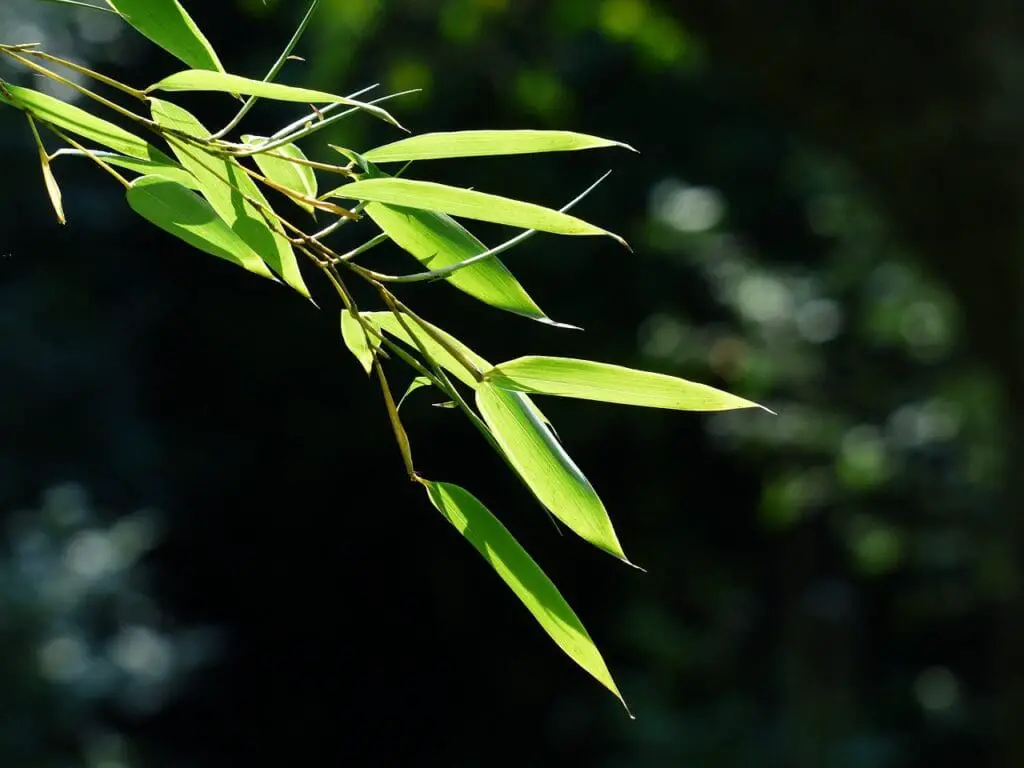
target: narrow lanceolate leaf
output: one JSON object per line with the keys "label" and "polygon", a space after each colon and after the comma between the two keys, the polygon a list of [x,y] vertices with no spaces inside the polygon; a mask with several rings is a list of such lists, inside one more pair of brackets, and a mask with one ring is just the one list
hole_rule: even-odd
{"label": "narrow lanceolate leaf", "polygon": [[575,613],[552,582],[504,526],[482,503],[466,490],[454,484],[424,481],[430,500],[439,511],[477,550],[526,607],[547,634],[569,657],[610,691],[626,705],[598,649]]}
{"label": "narrow lanceolate leaf", "polygon": [[[196,179],[203,194],[220,217],[224,219],[235,233],[289,285],[305,297],[310,297],[290,242],[281,232],[271,227],[258,205],[270,216],[272,210],[261,190],[236,159],[216,156],[194,145],[169,135],[168,142],[180,162]],[[193,115],[177,105],[157,99],[150,99],[153,118],[160,126],[170,127],[198,138],[206,138],[211,134]]]}
{"label": "narrow lanceolate leaf", "polygon": [[175,73],[150,86],[146,92],[161,90],[170,92],[181,91],[209,91],[254,96],[273,100],[308,104],[327,103],[337,103],[357,107],[364,111],[399,127],[402,127],[388,112],[380,107],[322,91],[257,80],[227,73],[193,69]]}
{"label": "narrow lanceolate leaf", "polygon": [[409,396],[411,394],[418,389],[431,386],[432,384],[431,380],[423,376],[417,376],[410,383],[405,392],[398,402],[396,408],[400,410],[401,407],[404,402]]}
{"label": "narrow lanceolate leaf", "polygon": [[[442,213],[380,203],[370,203],[364,210],[392,240],[431,270],[449,266],[484,252],[488,249],[474,236],[452,218]],[[550,321],[505,266],[496,258],[490,258],[454,273],[445,280],[471,296],[491,306],[541,321]]]}
{"label": "narrow lanceolate leaf", "polygon": [[[0,101],[30,113],[33,117],[95,142],[124,155],[150,161],[174,163],[168,156],[141,138],[124,129],[81,108],[29,88],[5,84],[4,89],[0,89]],[[10,93],[13,100],[5,95],[4,90]]]}
{"label": "narrow lanceolate leaf", "polygon": [[[252,157],[265,177],[282,187],[307,198],[316,199],[318,192],[318,182],[313,168],[298,161],[307,161],[306,156],[299,147],[293,144],[285,144],[275,149],[270,153],[259,153]],[[268,138],[246,135],[241,138],[245,143],[257,146],[267,143]],[[315,208],[310,204],[294,198],[289,198],[297,205],[312,215],[315,215]]]}
{"label": "narrow lanceolate leaf", "polygon": [[551,513],[588,542],[628,563],[603,504],[589,481],[557,441],[549,429],[526,403],[524,394],[506,391],[486,381],[476,388],[476,405],[502,450],[522,479],[538,499]]}
{"label": "narrow lanceolate leaf", "polygon": [[144,176],[133,180],[126,193],[127,200],[132,210],[160,228],[198,249],[229,261],[263,277],[274,279],[266,265],[228,225],[203,198],[180,184],[159,176]]}
{"label": "narrow lanceolate leaf", "polygon": [[[347,347],[362,366],[367,374],[371,372],[375,353],[380,345],[380,339],[372,334],[367,332],[357,319],[347,310],[343,310],[341,316],[341,328],[343,339]],[[371,325],[376,326],[370,318],[364,316],[362,320]]]}
{"label": "narrow lanceolate leaf", "polygon": [[177,0],[106,0],[110,6],[141,34],[189,66],[201,70],[223,70],[216,52],[192,19]]}
{"label": "narrow lanceolate leaf", "polygon": [[199,190],[198,183],[194,176],[180,165],[169,159],[165,162],[144,160],[107,151],[99,150],[91,150],[87,153],[74,149],[65,149],[57,150],[55,156],[95,157],[101,160],[105,163],[114,166],[137,172],[141,175],[157,175],[177,182],[190,189]]}
{"label": "narrow lanceolate leaf", "polygon": [[629,145],[616,141],[574,132],[533,130],[467,130],[452,132],[443,132],[422,134],[374,148],[363,154],[367,159],[376,163],[416,160],[527,154],[536,153],[570,151],[617,146],[633,150]]}
{"label": "narrow lanceolate leaf", "polygon": [[624,243],[620,237],[573,216],[538,205],[471,190],[430,182],[393,178],[375,178],[342,185],[331,193],[333,196],[436,211],[455,216],[566,235],[606,235]]}
{"label": "narrow lanceolate leaf", "polygon": [[764,406],[706,385],[676,377],[587,360],[539,356],[527,356],[499,364],[485,374],[486,381],[504,389],[537,394],[561,396],[629,405],[691,411],[717,411]]}
{"label": "narrow lanceolate leaf", "polygon": [[50,164],[45,153],[40,153],[41,165],[45,186],[58,220],[60,224],[66,224],[66,219],[63,208],[61,191],[54,175]]}

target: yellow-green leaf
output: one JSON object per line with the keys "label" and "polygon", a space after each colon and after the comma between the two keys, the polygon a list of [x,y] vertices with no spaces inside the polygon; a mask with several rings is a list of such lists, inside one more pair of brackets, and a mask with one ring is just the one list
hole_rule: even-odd
{"label": "yellow-green leaf", "polygon": [[129,24],[144,36],[189,66],[201,70],[223,70],[216,52],[192,19],[177,0],[107,0],[108,4]]}
{"label": "yellow-green leaf", "polygon": [[339,197],[436,211],[454,216],[566,235],[606,235],[624,243],[620,237],[571,215],[538,205],[480,192],[436,183],[396,178],[373,178],[342,185],[329,194]]}
{"label": "yellow-green leaf", "polygon": [[621,404],[691,411],[718,411],[743,408],[762,407],[756,403],[703,384],[672,376],[587,360],[540,356],[527,356],[499,364],[485,373],[486,380],[503,389],[529,393],[586,399]]}
{"label": "yellow-green leaf", "polygon": [[207,91],[254,96],[273,100],[308,104],[325,103],[338,103],[353,106],[399,127],[402,127],[387,111],[377,106],[322,91],[257,80],[237,75],[197,69],[175,73],[150,86],[146,93],[158,90],[171,92],[180,91]]}
{"label": "yellow-green leaf", "polygon": [[[461,262],[486,251],[486,246],[452,218],[442,213],[380,203],[369,203],[364,210],[391,239],[429,269],[437,269]],[[551,322],[503,263],[495,257],[462,269],[444,279],[471,296],[494,307],[541,321]]]}
{"label": "yellow-green leaf", "polygon": [[190,189],[199,190],[198,183],[194,176],[181,166],[170,159],[166,162],[152,161],[126,156],[103,150],[89,150],[85,152],[74,149],[62,148],[55,153],[55,157],[66,156],[85,157],[92,156],[101,160],[109,165],[134,171],[141,175],[158,175],[177,182]]}
{"label": "yellow-green leaf", "polygon": [[476,405],[506,457],[537,498],[551,513],[588,542],[628,563],[604,506],[591,484],[535,412],[526,402],[523,394],[504,390],[486,381],[476,387]]}
{"label": "yellow-green leaf", "polygon": [[[128,131],[83,109],[32,89],[6,84],[0,91],[0,101],[28,112],[34,117],[82,137],[87,138],[124,155],[155,162],[174,163],[168,156],[144,140]],[[4,94],[4,90],[10,93],[13,100]]]}
{"label": "yellow-green leaf", "polygon": [[[316,199],[318,192],[317,177],[312,167],[292,160],[307,161],[306,156],[297,145],[289,143],[280,146],[268,153],[259,153],[252,157],[265,177],[282,187],[310,199]],[[249,135],[241,136],[245,143],[257,146],[268,142],[268,138]],[[302,209],[315,216],[315,208],[310,204],[294,198],[288,198]]]}
{"label": "yellow-green leaf", "polygon": [[523,130],[466,130],[464,131],[428,133],[414,136],[371,149],[363,154],[366,159],[379,163],[400,161],[525,154],[549,152],[570,151],[617,146],[633,150],[628,144],[589,135],[565,131]]}
{"label": "yellow-green leaf", "polygon": [[143,176],[134,180],[126,191],[127,200],[131,209],[155,225],[196,248],[229,261],[263,277],[274,279],[272,274],[264,263],[215,211],[210,204],[194,192],[180,184],[160,176]]}
{"label": "yellow-green leaf", "polygon": [[[357,319],[347,310],[343,310],[341,314],[341,328],[343,339],[347,347],[364,369],[367,374],[371,372],[374,356],[381,343],[379,338],[367,332]],[[360,313],[364,321],[376,327],[371,318],[365,317],[365,313]]]}
{"label": "yellow-green leaf", "polygon": [[[235,158],[217,156],[176,137],[168,136],[168,142],[180,162],[195,178],[203,194],[220,217],[224,219],[242,240],[257,254],[290,286],[304,296],[310,297],[290,242],[281,232],[271,227],[256,204],[271,212],[271,207],[260,189]],[[198,138],[206,138],[211,134],[192,114],[177,105],[157,99],[150,99],[153,119],[162,126],[170,127]]]}
{"label": "yellow-green leaf", "polygon": [[569,657],[610,691],[625,705],[624,701],[599,651],[580,620],[553,583],[498,519],[473,495],[459,486],[448,483],[424,481],[430,500],[442,515],[471,543],[529,611],[547,634]]}

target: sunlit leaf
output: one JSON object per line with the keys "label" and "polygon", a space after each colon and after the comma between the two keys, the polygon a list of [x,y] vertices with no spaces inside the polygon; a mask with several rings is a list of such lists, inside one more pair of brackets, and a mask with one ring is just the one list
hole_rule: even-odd
{"label": "sunlit leaf", "polygon": [[520,130],[468,130],[464,131],[429,133],[410,137],[372,149],[362,154],[368,159],[378,163],[399,161],[524,154],[580,150],[615,146],[633,149],[624,143],[589,135],[564,131]]}
{"label": "sunlit leaf", "polygon": [[373,178],[342,185],[331,192],[333,196],[442,212],[454,216],[567,235],[606,235],[624,243],[618,236],[568,214],[534,204],[480,192],[436,183],[396,178]]}
{"label": "sunlit leaf", "polygon": [[266,265],[228,225],[203,198],[182,185],[160,176],[144,176],[133,180],[126,193],[127,201],[134,211],[155,225],[196,248],[229,261],[263,277],[274,279]]}
{"label": "sunlit leaf", "polygon": [[227,73],[193,69],[175,73],[150,86],[146,91],[209,91],[254,96],[273,100],[308,104],[325,103],[338,103],[353,106],[399,127],[402,126],[385,110],[376,106],[322,91],[257,80]]}
{"label": "sunlit leaf", "polygon": [[[349,311],[345,310],[341,314],[341,328],[343,339],[346,345],[362,366],[367,374],[371,372],[374,355],[380,344],[380,339],[365,330],[358,320]],[[372,319],[365,316],[361,313],[365,322],[376,327]]]}
{"label": "sunlit leaf", "polygon": [[[169,135],[168,142],[180,162],[196,179],[203,194],[220,217],[224,219],[242,240],[294,289],[308,298],[310,294],[302,277],[292,245],[283,234],[270,226],[254,201],[268,212],[272,210],[261,190],[234,158],[216,156],[195,145]],[[206,138],[211,134],[190,112],[172,103],[151,98],[152,116],[157,123],[199,138]]]}
{"label": "sunlit leaf", "polygon": [[41,167],[47,192],[60,224],[66,224],[66,219],[63,208],[61,191],[52,170],[50,163],[46,157],[45,153],[41,153]]}
{"label": "sunlit leaf", "polygon": [[501,389],[485,381],[476,388],[476,405],[502,450],[528,487],[551,513],[588,542],[628,563],[603,504],[591,484],[557,441],[549,429],[526,403],[522,394]]}
{"label": "sunlit leaf", "polygon": [[418,389],[432,385],[431,380],[424,376],[417,376],[410,383],[405,392],[398,402],[397,406],[398,410],[404,402],[409,396],[411,394]]}
{"label": "sunlit leaf", "polygon": [[[83,109],[32,89],[6,84],[0,91],[0,102],[26,110],[40,120],[54,125],[82,137],[87,138],[124,155],[157,162],[174,163],[169,157],[158,149],[132,133]],[[12,95],[13,101],[4,94],[5,89]]]}
{"label": "sunlit leaf", "polygon": [[537,394],[552,395],[631,405],[691,411],[718,411],[743,408],[762,407],[753,402],[703,384],[676,377],[587,360],[539,356],[526,356],[497,365],[484,375],[488,381],[504,389]]}
{"label": "sunlit leaf", "polygon": [[165,162],[152,161],[126,156],[103,150],[90,150],[86,153],[75,149],[64,148],[57,151],[54,157],[71,156],[87,158],[91,155],[109,165],[134,171],[141,175],[159,175],[174,181],[194,190],[199,190],[198,183],[194,176],[181,166],[169,159]]}
{"label": "sunlit leaf", "polygon": [[[488,249],[473,235],[446,214],[379,203],[370,203],[364,210],[392,240],[416,258],[429,269],[436,269],[454,264],[484,252]],[[492,306],[537,320],[548,321],[547,317],[529,296],[509,270],[496,258],[491,258],[455,272],[445,279],[471,296]]]}
{"label": "sunlit leaf", "polygon": [[141,34],[189,66],[201,70],[223,70],[216,52],[192,19],[177,0],[107,0],[108,4]]}
{"label": "sunlit leaf", "polygon": [[599,651],[579,619],[552,582],[504,526],[482,503],[466,490],[454,484],[424,481],[430,500],[439,511],[477,550],[526,607],[547,634],[568,656],[616,696],[626,705]]}
{"label": "sunlit leaf", "polygon": [[[301,161],[308,160],[299,147],[294,144],[286,144],[276,148],[270,153],[260,153],[252,156],[263,175],[275,183],[304,197],[315,199],[318,193],[318,182],[313,168],[298,162],[292,162],[275,154]],[[257,146],[267,143],[267,138],[248,135],[241,137],[245,143]],[[313,205],[296,199],[289,198],[297,205],[312,215],[316,215]]]}

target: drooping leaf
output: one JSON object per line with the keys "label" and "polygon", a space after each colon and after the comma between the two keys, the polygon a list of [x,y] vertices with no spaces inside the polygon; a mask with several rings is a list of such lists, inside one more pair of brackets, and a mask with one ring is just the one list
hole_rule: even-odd
{"label": "drooping leaf", "polygon": [[368,160],[379,163],[401,161],[524,154],[569,151],[618,146],[632,150],[628,144],[584,134],[564,131],[524,130],[466,130],[464,131],[429,133],[414,136],[371,149],[363,154]]}
{"label": "drooping leaf", "polygon": [[[307,160],[306,156],[298,146],[289,143],[276,148],[270,153],[260,153],[252,156],[263,175],[280,186],[306,197],[315,199],[318,193],[318,182],[313,168],[300,162],[293,162],[276,155],[301,161]],[[267,138],[248,135],[241,137],[245,143],[257,146],[268,142]],[[297,205],[312,215],[316,215],[313,205],[296,199],[289,198]]]}
{"label": "drooping leaf", "polygon": [[356,107],[396,126],[402,127],[387,111],[380,107],[322,91],[257,80],[223,72],[215,72],[199,69],[192,69],[173,74],[146,88],[147,93],[158,90],[170,92],[183,91],[207,91],[254,96],[273,100],[308,104],[325,103],[338,103]]}
{"label": "drooping leaf", "polygon": [[345,184],[332,191],[331,196],[437,211],[455,216],[566,235],[607,235],[625,244],[620,237],[568,214],[538,205],[480,192],[436,183],[396,178],[372,178]]}
{"label": "drooping leaf", "polygon": [[[437,269],[460,262],[486,251],[486,246],[452,218],[443,213],[371,202],[364,210],[384,232],[398,245],[416,258],[428,269]],[[551,322],[526,292],[509,270],[496,258],[491,258],[455,272],[445,280],[471,296],[492,306],[537,320]]]}
{"label": "drooping leaf", "polygon": [[168,156],[144,140],[128,131],[81,108],[29,88],[5,84],[5,88],[15,100],[9,99],[4,93],[4,89],[0,89],[0,102],[28,111],[34,117],[82,137],[87,138],[124,155],[155,162],[174,163]]}
{"label": "drooping leaf", "polygon": [[396,408],[400,409],[405,400],[409,397],[409,395],[418,389],[425,387],[431,386],[432,382],[426,376],[416,376],[410,383],[405,392],[398,402]]}
{"label": "drooping leaf", "polygon": [[762,407],[753,402],[706,385],[672,376],[587,360],[539,356],[526,356],[497,365],[485,374],[486,380],[503,389],[538,394],[568,397],[631,405],[691,411],[718,411],[743,408]]}
{"label": "drooping leaf", "polygon": [[626,705],[599,651],[578,617],[548,577],[505,527],[482,503],[466,490],[454,484],[424,481],[430,500],[438,510],[477,550],[526,607],[547,634],[569,657],[610,691]]}
{"label": "drooping leaf", "polygon": [[551,513],[588,542],[628,563],[604,506],[593,487],[536,413],[524,400],[521,393],[506,391],[486,381],[476,387],[477,407],[505,455],[535,496]]}
{"label": "drooping leaf", "polygon": [[229,261],[263,277],[274,279],[266,265],[214,210],[206,200],[182,185],[160,176],[143,176],[134,180],[125,193],[130,207],[145,219],[196,248]]}
{"label": "drooping leaf", "polygon": [[201,70],[223,70],[216,52],[192,19],[177,0],[106,0],[110,6],[141,34],[189,66]]}
{"label": "drooping leaf", "polygon": [[[362,366],[367,374],[371,372],[374,356],[381,343],[379,338],[365,331],[362,325],[347,309],[341,312],[341,328],[343,339],[347,347]],[[364,316],[364,321],[372,325],[374,324],[372,319]]]}
{"label": "drooping leaf", "polygon": [[122,155],[104,150],[89,150],[88,154],[75,149],[64,148],[57,151],[54,157],[67,156],[73,156],[86,158],[90,155],[100,159],[106,164],[134,171],[141,175],[157,175],[177,182],[190,189],[199,190],[198,183],[194,176],[181,166],[170,159],[166,162],[151,161]]}
{"label": "drooping leaf", "polygon": [[[235,158],[217,156],[176,137],[168,136],[168,142],[180,162],[195,178],[203,194],[221,218],[225,220],[241,239],[273,269],[287,284],[306,297],[310,297],[291,244],[283,234],[270,226],[253,200],[269,212],[271,207],[260,189]],[[190,113],[177,105],[157,99],[150,99],[153,118],[160,126],[171,127],[197,138],[205,138],[210,135],[208,130]]]}
{"label": "drooping leaf", "polygon": [[66,219],[63,208],[61,191],[52,170],[51,165],[45,153],[40,153],[41,167],[47,192],[60,224],[66,224]]}

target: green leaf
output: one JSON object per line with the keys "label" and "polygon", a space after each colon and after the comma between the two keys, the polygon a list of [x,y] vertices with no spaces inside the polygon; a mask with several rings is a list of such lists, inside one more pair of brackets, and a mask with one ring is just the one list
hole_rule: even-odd
{"label": "green leaf", "polygon": [[[437,269],[460,262],[486,251],[486,246],[453,219],[443,213],[371,202],[364,210],[382,230],[398,245],[416,258],[429,269]],[[458,271],[445,279],[450,283],[471,296],[491,306],[541,321],[551,322],[504,265],[495,257]]]}
{"label": "green leaf", "polygon": [[539,356],[526,356],[497,365],[484,375],[487,381],[506,390],[584,399],[629,405],[691,411],[717,411],[764,406],[708,386],[676,377],[587,360]]}
{"label": "green leaf", "polygon": [[145,219],[196,248],[229,261],[254,273],[270,279],[275,279],[265,264],[229,226],[203,198],[182,185],[160,176],[143,176],[134,180],[125,193],[130,207]]}
{"label": "green leaf", "polygon": [[624,701],[598,649],[575,613],[552,582],[504,526],[482,503],[466,490],[454,484],[424,481],[431,503],[477,550],[526,607],[547,634],[568,656],[616,696],[625,705]]}
{"label": "green leaf", "polygon": [[193,69],[172,74],[147,88],[146,93],[157,90],[172,92],[179,91],[209,91],[254,96],[273,100],[308,104],[325,103],[338,103],[356,107],[390,123],[398,127],[402,127],[388,112],[380,107],[322,91],[257,80],[227,73]]}
{"label": "green leaf", "polygon": [[373,178],[342,185],[328,195],[332,196],[437,211],[455,216],[566,235],[607,235],[625,244],[620,237],[568,214],[538,205],[471,190],[453,187],[437,183],[395,178]]}
{"label": "green leaf", "polygon": [[190,189],[199,190],[198,183],[194,176],[178,164],[169,159],[165,162],[152,161],[129,157],[103,150],[89,150],[88,154],[76,149],[63,148],[54,153],[54,157],[67,156],[83,157],[87,158],[91,155],[100,159],[109,165],[137,172],[141,175],[157,175],[177,182]]}
{"label": "green leaf", "polygon": [[616,146],[633,150],[628,144],[589,135],[564,131],[520,130],[467,130],[452,132],[443,132],[422,134],[374,148],[363,154],[367,159],[378,163],[417,160],[508,155],[580,150]]}
{"label": "green leaf", "polygon": [[603,504],[590,483],[520,393],[506,391],[485,381],[476,388],[476,405],[507,458],[536,497],[551,513],[588,542],[628,563]]}
{"label": "green leaf", "polygon": [[[311,199],[316,199],[318,192],[318,183],[313,167],[297,162],[293,162],[274,155],[279,155],[296,160],[307,161],[306,156],[298,146],[289,143],[278,147],[270,153],[260,153],[252,156],[263,175],[280,186]],[[245,143],[257,146],[269,142],[267,138],[243,134],[242,138]],[[315,208],[310,204],[290,197],[290,200],[308,213],[315,216]]]}
{"label": "green leaf", "polygon": [[[371,371],[375,354],[380,345],[380,339],[367,332],[356,318],[347,310],[343,310],[341,314],[341,328],[343,339],[346,345],[362,366],[368,375]],[[359,313],[367,323],[376,327],[372,319],[365,317],[365,313]]]}
{"label": "green leaf", "polygon": [[[216,156],[195,145],[169,135],[168,142],[180,162],[196,179],[203,194],[220,217],[224,219],[253,252],[257,254],[289,285],[305,297],[310,298],[291,243],[282,233],[272,228],[252,200],[269,211],[273,210],[260,189],[235,158]],[[157,99],[151,99],[152,116],[160,126],[171,127],[197,138],[207,138],[211,134],[193,115],[177,105]]]}
{"label": "green leaf", "polygon": [[54,125],[82,137],[87,138],[124,155],[155,162],[174,163],[168,156],[144,140],[108,121],[98,117],[83,109],[32,89],[6,84],[5,88],[14,99],[9,99],[4,93],[4,89],[0,89],[0,102],[27,111],[40,120]]}
{"label": "green leaf", "polygon": [[202,70],[223,70],[217,54],[207,39],[177,0],[107,0],[108,4],[129,24],[151,41],[191,67]]}
{"label": "green leaf", "polygon": [[432,384],[431,380],[424,376],[417,376],[410,383],[408,387],[396,406],[396,410],[400,409],[406,398],[408,398],[411,393],[421,388],[431,386]]}

